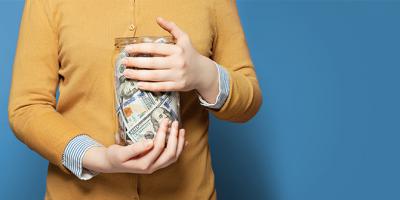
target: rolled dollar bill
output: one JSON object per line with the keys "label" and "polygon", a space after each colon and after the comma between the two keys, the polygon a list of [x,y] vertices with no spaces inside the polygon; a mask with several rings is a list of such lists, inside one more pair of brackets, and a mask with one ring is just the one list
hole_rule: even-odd
{"label": "rolled dollar bill", "polygon": [[152,139],[156,134],[160,124],[163,119],[167,118],[172,121],[176,120],[180,121],[180,107],[179,102],[180,100],[178,92],[153,92],[140,90],[137,86],[137,82],[138,81],[126,78],[123,74],[126,67],[122,62],[123,59],[127,57],[150,57],[155,56],[150,54],[143,54],[131,55],[123,49],[124,47],[129,44],[149,42],[156,43],[174,43],[174,39],[169,36],[158,37],[151,36],[147,37],[135,37],[115,38],[115,45],[117,52],[115,59],[115,93],[116,105],[115,109],[119,125],[119,137],[124,144],[131,144],[144,139]]}

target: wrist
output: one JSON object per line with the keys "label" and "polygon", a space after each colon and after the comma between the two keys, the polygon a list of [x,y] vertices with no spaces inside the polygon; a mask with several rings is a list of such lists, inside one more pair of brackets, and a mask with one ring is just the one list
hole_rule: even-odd
{"label": "wrist", "polygon": [[204,56],[200,55],[200,60],[201,66],[200,68],[204,70],[199,74],[197,87],[195,88],[200,95],[206,99],[208,99],[213,96],[217,97],[216,96],[217,93],[218,95],[218,71],[216,67],[214,62],[210,59]]}
{"label": "wrist", "polygon": [[82,163],[84,168],[92,171],[105,173],[109,172],[112,168],[107,156],[107,148],[102,146],[101,147],[97,146],[90,148],[84,155]]}

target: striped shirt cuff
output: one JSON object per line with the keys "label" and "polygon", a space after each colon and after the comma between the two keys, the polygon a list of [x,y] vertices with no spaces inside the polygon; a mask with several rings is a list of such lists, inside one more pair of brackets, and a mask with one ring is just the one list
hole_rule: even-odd
{"label": "striped shirt cuff", "polygon": [[98,146],[102,146],[102,145],[98,143],[87,135],[79,135],[75,137],[67,144],[67,145],[64,151],[63,157],[62,161],[64,166],[68,169],[76,176],[80,179],[83,180],[88,180],[98,174],[97,172],[94,172],[83,168],[83,158],[87,150],[88,150],[92,147]]}
{"label": "striped shirt cuff", "polygon": [[209,103],[203,99],[200,95],[198,95],[200,102],[201,105],[212,109],[221,109],[229,95],[230,90],[229,83],[230,85],[229,75],[227,71],[222,66],[215,62],[214,62],[216,67],[218,71],[219,86],[219,90],[215,103]]}

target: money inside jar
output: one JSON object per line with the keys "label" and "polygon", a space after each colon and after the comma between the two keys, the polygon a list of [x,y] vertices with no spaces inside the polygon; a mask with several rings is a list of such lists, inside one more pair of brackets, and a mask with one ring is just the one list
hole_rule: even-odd
{"label": "money inside jar", "polygon": [[151,57],[156,55],[146,54],[131,55],[123,49],[127,44],[142,43],[174,43],[173,37],[166,36],[162,37],[157,37],[151,36],[149,37],[135,37],[115,38],[115,46],[118,53],[115,60],[115,82],[116,114],[118,118],[119,126],[119,136],[123,143],[127,144],[131,144],[144,139],[150,139],[154,138],[161,122],[165,117],[172,121],[176,120],[180,121],[179,106],[179,92],[151,92],[138,89],[136,80],[129,79],[124,76],[123,73],[126,67],[121,61],[126,57]]}

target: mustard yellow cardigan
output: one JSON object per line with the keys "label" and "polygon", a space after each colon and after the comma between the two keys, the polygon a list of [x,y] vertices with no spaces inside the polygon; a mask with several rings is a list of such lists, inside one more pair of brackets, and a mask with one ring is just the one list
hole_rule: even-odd
{"label": "mustard yellow cardigan", "polygon": [[[114,0],[26,0],[22,18],[13,71],[11,92],[9,102],[9,116],[10,124],[17,137],[30,148],[50,161],[48,170],[46,194],[46,199],[139,199],[174,199],[215,199],[214,177],[212,169],[207,135],[209,122],[208,115],[209,111],[220,119],[236,122],[244,122],[250,119],[258,110],[262,100],[261,93],[237,12],[235,1],[229,0]],[[114,46],[114,38],[119,37],[169,34],[156,24],[155,20],[158,15],[174,22],[190,35],[193,44],[200,53],[209,57],[226,68],[230,78],[230,95],[221,110],[208,110],[200,105],[195,91],[181,93],[181,111],[183,127],[187,130],[186,136],[189,143],[178,161],[172,165],[150,175],[128,174],[101,174],[88,181],[83,181],[73,176],[61,163],[63,151],[70,140],[80,134],[86,134],[106,146],[113,144],[117,126],[114,105],[114,70],[113,57],[116,53]],[[59,99],[56,103],[56,93],[59,87]],[[229,138],[229,133],[214,133],[224,134]]]}

